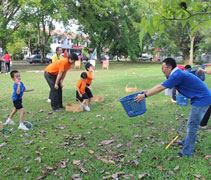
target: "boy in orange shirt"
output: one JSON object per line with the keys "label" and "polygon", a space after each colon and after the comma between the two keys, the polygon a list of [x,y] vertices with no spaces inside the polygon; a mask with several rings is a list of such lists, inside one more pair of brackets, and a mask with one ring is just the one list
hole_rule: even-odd
{"label": "boy in orange shirt", "polygon": [[47,82],[50,88],[51,105],[54,112],[64,112],[60,109],[63,108],[62,97],[62,95],[63,81],[65,77],[68,70],[71,69],[72,63],[73,63],[78,60],[78,56],[74,53],[67,57],[69,58],[65,58],[61,60],[54,62],[46,67],[44,75]]}
{"label": "boy in orange shirt", "polygon": [[88,73],[84,72],[81,74],[81,78],[78,82],[76,88],[76,96],[77,100],[80,100],[81,104],[82,102],[83,107],[86,111],[90,111],[90,109],[88,105],[88,100],[89,98],[85,91],[86,87],[87,74]]}
{"label": "boy in orange shirt", "polygon": [[92,81],[94,78],[94,72],[92,64],[88,63],[85,65],[85,68],[87,71],[86,87],[85,91],[89,98],[88,100],[88,104],[90,104],[91,101],[93,96],[92,93],[91,89],[92,90],[91,86],[92,82]]}

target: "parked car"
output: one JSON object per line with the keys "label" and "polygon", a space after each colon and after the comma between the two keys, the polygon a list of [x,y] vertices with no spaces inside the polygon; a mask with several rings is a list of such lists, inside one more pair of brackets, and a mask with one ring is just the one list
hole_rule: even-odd
{"label": "parked car", "polygon": [[[34,63],[41,63],[41,55],[39,54],[35,54],[37,55],[31,55],[31,56],[26,58],[27,62],[31,64]],[[52,61],[53,60],[46,57],[44,59],[44,63],[51,63]]]}
{"label": "parked car", "polygon": [[146,56],[142,56],[137,58],[140,59],[138,60],[145,61],[150,60],[151,62],[152,58],[153,57]]}
{"label": "parked car", "polygon": [[47,58],[52,60],[52,58],[55,53],[47,53],[46,58]]}

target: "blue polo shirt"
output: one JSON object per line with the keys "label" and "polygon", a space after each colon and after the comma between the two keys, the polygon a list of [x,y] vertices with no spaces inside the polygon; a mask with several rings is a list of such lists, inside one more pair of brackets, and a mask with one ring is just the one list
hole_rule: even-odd
{"label": "blue polo shirt", "polygon": [[182,71],[183,70],[178,69],[171,75],[170,76],[166,81],[162,83],[162,87],[163,86],[167,88],[171,88],[175,87],[181,94],[191,99],[191,104],[195,106],[203,106],[211,104],[211,92],[210,90],[203,81],[196,76],[191,73]]}
{"label": "blue polo shirt", "polygon": [[14,91],[12,95],[12,99],[13,101],[17,100],[21,100],[24,92],[26,89],[23,83],[21,81],[20,83],[20,94],[17,94],[16,91],[18,87],[18,84],[14,83],[13,87]]}

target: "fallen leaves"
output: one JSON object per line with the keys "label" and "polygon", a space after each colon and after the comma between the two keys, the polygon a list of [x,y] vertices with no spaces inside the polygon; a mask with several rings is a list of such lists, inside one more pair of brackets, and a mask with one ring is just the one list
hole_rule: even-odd
{"label": "fallen leaves", "polygon": [[112,160],[108,160],[104,158],[103,158],[100,160],[104,163],[109,164],[114,164],[116,163]]}
{"label": "fallen leaves", "polygon": [[94,151],[90,150],[88,150],[89,155],[90,154],[94,154]]}
{"label": "fallen leaves", "polygon": [[0,148],[6,146],[7,143],[5,142],[0,144]]}
{"label": "fallen leaves", "polygon": [[105,140],[103,141],[98,144],[99,146],[112,144],[114,141],[115,140]]}
{"label": "fallen leaves", "polygon": [[156,166],[156,168],[162,171],[166,171],[166,168],[163,166]]}
{"label": "fallen leaves", "polygon": [[41,159],[42,158],[38,157],[34,160],[37,161],[39,163],[41,163]]}

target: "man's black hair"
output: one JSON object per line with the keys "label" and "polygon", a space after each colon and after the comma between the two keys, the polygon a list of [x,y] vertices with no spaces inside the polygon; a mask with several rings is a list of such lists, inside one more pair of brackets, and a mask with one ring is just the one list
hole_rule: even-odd
{"label": "man's black hair", "polygon": [[68,57],[68,59],[70,59],[74,61],[77,61],[78,59],[78,58],[77,54],[73,53],[71,53]]}
{"label": "man's black hair", "polygon": [[15,70],[11,71],[10,74],[11,78],[14,78],[14,75],[17,73],[19,73],[19,71]]}
{"label": "man's black hair", "polygon": [[189,65],[187,65],[183,68],[186,70],[191,68],[191,66]]}
{"label": "man's black hair", "polygon": [[86,79],[87,79],[87,73],[86,72],[82,72],[81,74],[81,78]]}
{"label": "man's black hair", "polygon": [[88,72],[88,69],[93,65],[91,63],[87,63],[85,66],[85,68]]}
{"label": "man's black hair", "polygon": [[56,52],[58,52],[58,50],[62,47],[56,47]]}
{"label": "man's black hair", "polygon": [[173,58],[167,58],[163,60],[163,64],[164,62],[167,66],[171,66],[173,70],[177,65],[176,62]]}

